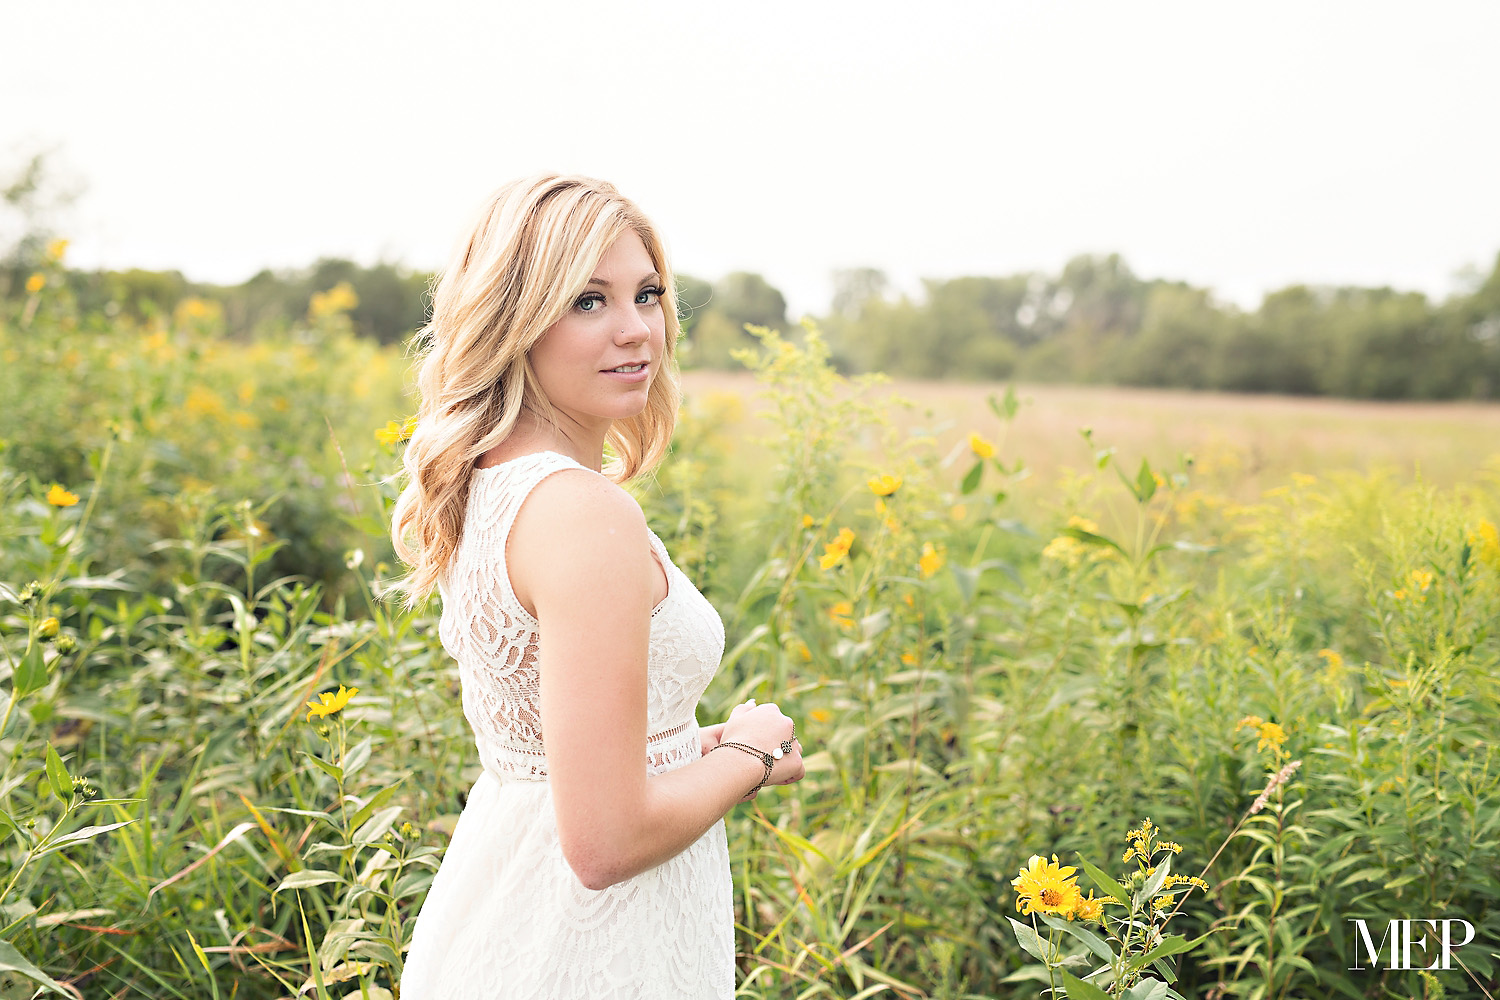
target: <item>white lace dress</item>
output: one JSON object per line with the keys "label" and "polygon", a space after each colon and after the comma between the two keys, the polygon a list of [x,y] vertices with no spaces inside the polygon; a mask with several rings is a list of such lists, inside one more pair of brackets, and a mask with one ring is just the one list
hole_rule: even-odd
{"label": "white lace dress", "polygon": [[[459,667],[464,712],[474,732],[482,768],[418,918],[401,985],[401,1000],[705,1000],[732,997],[734,989],[733,901],[724,824],[720,821],[689,848],[657,867],[600,891],[588,890],[576,877],[561,853],[540,725],[539,671],[546,668],[536,620],[521,606],[511,587],[504,557],[506,539],[520,505],[539,482],[558,470],[584,467],[563,456],[546,451],[475,472],[461,542],[441,588],[444,603],[439,636]],[[719,615],[675,565],[654,533],[650,544],[666,571],[669,594],[652,613],[648,673],[648,740],[641,765],[654,775],[685,765],[700,756],[695,707],[722,658],[724,635]]]}

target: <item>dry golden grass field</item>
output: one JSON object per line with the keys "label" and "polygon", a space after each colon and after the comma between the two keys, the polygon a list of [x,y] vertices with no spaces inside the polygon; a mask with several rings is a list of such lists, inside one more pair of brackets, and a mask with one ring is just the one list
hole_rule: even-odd
{"label": "dry golden grass field", "polygon": [[[872,397],[897,396],[913,405],[891,410],[901,425],[930,429],[944,451],[960,444],[971,430],[998,441],[1002,459],[1023,461],[1033,476],[1045,482],[1089,465],[1094,451],[1081,437],[1080,428],[1091,428],[1096,447],[1113,447],[1128,466],[1146,458],[1159,468],[1173,469],[1183,453],[1194,457],[1196,476],[1239,498],[1248,499],[1287,481],[1292,474],[1319,474],[1338,470],[1387,471],[1403,480],[1421,478],[1440,486],[1452,486],[1481,474],[1500,475],[1500,404],[1460,403],[1392,403],[1103,387],[1028,385],[1015,388],[1023,405],[1008,432],[986,404],[987,397],[1003,395],[1004,385],[905,380],[894,380],[871,391]],[[746,417],[754,416],[757,384],[749,373],[687,372],[682,379],[689,408],[725,394],[742,398]]]}

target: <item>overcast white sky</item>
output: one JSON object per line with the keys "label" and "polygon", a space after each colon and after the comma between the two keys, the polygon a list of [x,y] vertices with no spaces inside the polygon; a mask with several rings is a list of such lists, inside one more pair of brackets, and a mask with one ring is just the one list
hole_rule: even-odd
{"label": "overcast white sky", "polygon": [[1262,291],[1294,282],[1388,284],[1446,295],[1466,264],[1488,271],[1500,249],[1500,4],[1493,0],[1320,2],[849,2],[669,3],[260,0],[250,3],[0,1],[4,41],[0,65],[0,165],[13,167],[20,152],[51,146],[85,191],[67,222],[75,266],[178,268],[192,278],[237,283],[264,266],[301,266],[324,254],[438,267],[473,207],[502,180],[547,168],[611,178],[662,226],[678,270],[711,279],[736,268],[761,272],[788,295],[795,312],[825,309],[833,268],[875,265],[909,288],[920,278],[1057,269],[1074,253],[1119,251],[1140,275],[1186,279],[1252,306]]}

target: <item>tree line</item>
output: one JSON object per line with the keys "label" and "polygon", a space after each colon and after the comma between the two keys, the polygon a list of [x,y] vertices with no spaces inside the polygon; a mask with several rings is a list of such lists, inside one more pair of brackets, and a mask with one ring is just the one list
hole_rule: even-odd
{"label": "tree line", "polygon": [[[1500,399],[1500,257],[1486,277],[1473,279],[1472,287],[1443,301],[1389,288],[1291,286],[1268,294],[1253,312],[1217,301],[1209,290],[1181,282],[1137,277],[1118,255],[1075,257],[1059,272],[925,280],[920,295],[894,295],[884,273],[866,268],[837,272],[830,311],[818,319],[838,367],[848,373],[876,371],[912,378],[1061,382],[1386,399]],[[68,286],[81,309],[144,319],[192,296],[219,303],[228,335],[243,339],[287,330],[303,322],[314,294],[341,286],[354,293],[348,316],[356,332],[384,343],[401,343],[427,319],[431,275],[391,263],[368,265],[328,258],[301,269],[265,270],[238,286],[194,283],[176,271],[67,271]],[[738,271],[713,281],[679,275],[683,367],[736,370],[735,350],[755,344],[745,325],[790,329],[785,296],[759,274]],[[20,246],[0,261],[0,296],[23,297],[33,262]]]}
{"label": "tree line", "polygon": [[1442,302],[1390,288],[1291,286],[1265,295],[1257,310],[1246,311],[1218,302],[1209,291],[1185,283],[1137,277],[1118,255],[1075,257],[1057,275],[1035,274],[925,281],[922,296],[890,297],[882,274],[861,269],[838,274],[833,313],[823,323],[840,363],[852,371],[882,370],[911,376],[1118,384],[1139,386],[1388,399],[1500,399],[1500,257],[1486,278],[1472,280],[1471,288]]}

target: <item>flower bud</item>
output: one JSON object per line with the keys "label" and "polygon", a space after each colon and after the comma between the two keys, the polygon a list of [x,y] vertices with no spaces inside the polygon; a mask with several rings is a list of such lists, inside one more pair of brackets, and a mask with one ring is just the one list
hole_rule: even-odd
{"label": "flower bud", "polygon": [[44,639],[50,639],[54,638],[58,635],[60,628],[60,623],[58,618],[53,615],[43,619],[38,623],[37,630],[38,636]]}

